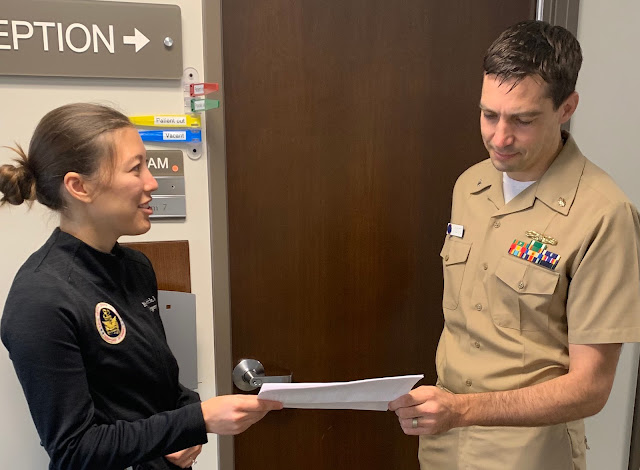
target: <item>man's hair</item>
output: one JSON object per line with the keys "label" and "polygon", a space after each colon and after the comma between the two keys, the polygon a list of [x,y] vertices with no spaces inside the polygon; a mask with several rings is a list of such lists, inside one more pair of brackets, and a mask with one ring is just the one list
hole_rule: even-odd
{"label": "man's hair", "polygon": [[560,26],[554,26],[542,21],[531,20],[521,22],[510,27],[501,34],[488,49],[484,59],[484,75],[494,75],[503,83],[509,81],[515,86],[528,76],[540,76],[548,86],[548,95],[552,100],[555,110],[574,92],[578,75],[582,62],[582,54],[580,44],[571,32]]}

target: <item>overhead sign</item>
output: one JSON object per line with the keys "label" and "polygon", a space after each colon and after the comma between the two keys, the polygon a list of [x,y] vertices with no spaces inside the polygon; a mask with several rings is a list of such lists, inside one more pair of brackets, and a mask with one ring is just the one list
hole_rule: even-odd
{"label": "overhead sign", "polygon": [[102,1],[70,0],[2,0],[0,7],[0,75],[59,76],[121,78],[179,79],[183,76],[181,12],[177,5],[167,5]]}

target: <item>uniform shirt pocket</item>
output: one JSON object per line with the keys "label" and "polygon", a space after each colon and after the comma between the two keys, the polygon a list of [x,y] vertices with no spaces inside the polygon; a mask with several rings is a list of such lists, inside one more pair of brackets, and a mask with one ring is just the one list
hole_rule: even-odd
{"label": "uniform shirt pocket", "polygon": [[467,261],[471,247],[471,243],[462,242],[448,237],[445,242],[440,254],[442,258],[443,262],[444,292],[443,297],[443,308],[448,309],[456,309],[458,305],[462,282]]}
{"label": "uniform shirt pocket", "polygon": [[498,326],[526,331],[547,331],[549,322],[548,313],[552,298],[559,280],[559,274],[509,255],[501,258],[495,272],[495,278],[492,283],[495,291],[490,293],[490,299],[492,300],[491,313],[494,323]]}

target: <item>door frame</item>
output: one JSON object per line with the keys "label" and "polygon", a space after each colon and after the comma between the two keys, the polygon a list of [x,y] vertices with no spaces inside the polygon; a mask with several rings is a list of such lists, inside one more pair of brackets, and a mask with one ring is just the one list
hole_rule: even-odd
{"label": "door frame", "polygon": [[[214,367],[216,395],[233,394],[231,361],[232,363],[229,261],[226,168],[226,154],[224,112],[216,112],[207,114],[205,126],[205,139],[209,161],[210,215],[211,248],[213,307]],[[224,95],[222,45],[222,0],[202,0],[202,6],[204,53],[204,74],[203,81],[219,83],[222,106],[224,106]],[[217,436],[218,444],[218,469],[233,470],[235,466],[234,461],[234,444],[232,436]]]}
{"label": "door frame", "polygon": [[[225,130],[224,113],[209,113],[206,120],[205,131],[207,150],[209,158],[210,215],[212,240],[212,278],[214,315],[213,324],[214,343],[215,385],[217,395],[233,393],[232,374],[232,361],[229,260]],[[202,0],[203,16],[204,64],[204,81],[218,82],[220,86],[219,94],[224,107],[223,59],[222,38],[222,0]],[[536,18],[555,24],[561,25],[568,29],[575,35],[577,31],[579,0],[537,0]],[[219,470],[234,470],[234,442],[232,436],[218,436],[218,452]]]}

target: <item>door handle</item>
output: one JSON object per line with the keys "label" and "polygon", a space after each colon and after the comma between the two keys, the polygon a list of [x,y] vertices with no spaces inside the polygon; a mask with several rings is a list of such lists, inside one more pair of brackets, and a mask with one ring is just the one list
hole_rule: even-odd
{"label": "door handle", "polygon": [[240,390],[247,391],[251,391],[261,387],[265,383],[288,383],[292,382],[292,375],[278,376],[265,376],[264,366],[259,361],[252,359],[242,359],[235,367],[233,371],[233,382]]}

